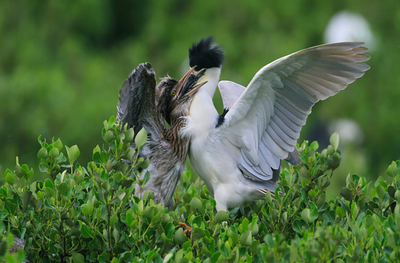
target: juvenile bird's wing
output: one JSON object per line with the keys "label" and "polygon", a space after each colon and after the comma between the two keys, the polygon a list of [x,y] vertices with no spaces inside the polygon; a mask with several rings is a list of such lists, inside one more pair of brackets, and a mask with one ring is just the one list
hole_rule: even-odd
{"label": "juvenile bird's wing", "polygon": [[[369,55],[363,54],[369,49],[362,47],[363,43],[352,42],[321,45],[305,49],[279,59],[265,66],[257,72],[243,93],[226,115],[224,123],[214,131],[226,138],[224,142],[229,147],[234,146],[240,148],[241,153],[237,160],[239,168],[254,180],[267,181],[272,179],[277,180],[274,170],[279,170],[281,160],[287,158],[289,154],[293,152],[302,127],[305,123],[313,105],[320,100],[323,100],[335,94],[360,77],[368,70],[369,66],[363,63],[369,59]],[[231,82],[222,82],[219,86],[226,88],[237,86]]]}
{"label": "juvenile bird's wing", "polygon": [[148,134],[151,134],[151,138],[156,141],[160,139],[161,133],[160,126],[162,123],[159,117],[156,113],[155,104],[155,94],[156,82],[155,73],[149,63],[142,63],[133,70],[121,88],[119,95],[119,99],[117,107],[118,112],[117,115],[117,120],[121,121],[123,125],[128,124],[128,128],[134,127],[135,136],[143,128],[145,128]]}

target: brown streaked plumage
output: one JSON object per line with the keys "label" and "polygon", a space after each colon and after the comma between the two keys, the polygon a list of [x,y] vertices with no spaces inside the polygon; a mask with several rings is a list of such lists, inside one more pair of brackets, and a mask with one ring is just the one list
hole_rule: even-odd
{"label": "brown streaked plumage", "polygon": [[[196,84],[199,77],[191,75],[193,69],[189,70],[181,80],[177,81],[169,77],[164,78],[156,87],[155,73],[151,67],[150,63],[144,63],[135,68],[125,82],[120,92],[120,97],[117,107],[118,111],[117,118],[124,125],[128,122],[128,128],[134,127],[135,134],[143,127],[147,131],[148,135],[146,144],[140,154],[149,158],[149,166],[146,170],[142,172],[142,178],[148,170],[150,174],[150,179],[143,188],[136,187],[136,193],[139,197],[143,197],[144,192],[148,190],[154,192],[156,202],[162,203],[166,206],[171,207],[172,203],[172,197],[185,165],[186,157],[188,151],[189,139],[181,136],[179,132],[186,120],[183,117],[187,115],[190,104],[194,95],[203,84]],[[171,124],[168,129],[164,124],[162,115],[167,116],[167,121]]]}

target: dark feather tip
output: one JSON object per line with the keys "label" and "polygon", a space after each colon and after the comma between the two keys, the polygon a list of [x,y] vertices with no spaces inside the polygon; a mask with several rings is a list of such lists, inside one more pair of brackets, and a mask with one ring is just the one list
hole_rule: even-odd
{"label": "dark feather tip", "polygon": [[223,113],[222,114],[218,116],[218,119],[216,127],[217,127],[221,126],[224,122],[225,118],[225,116],[228,112],[229,110],[228,108],[224,108],[223,111]]}
{"label": "dark feather tip", "polygon": [[209,37],[205,39],[202,39],[199,43],[194,43],[190,49],[189,47],[189,61],[190,67],[196,66],[196,70],[198,71],[205,68],[221,67],[224,59],[224,54],[220,46],[214,44],[213,37]]}

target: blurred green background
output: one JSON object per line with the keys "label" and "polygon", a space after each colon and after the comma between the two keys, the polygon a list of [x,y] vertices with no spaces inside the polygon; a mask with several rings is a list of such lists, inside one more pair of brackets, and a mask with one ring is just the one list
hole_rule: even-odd
{"label": "blurred green background", "polygon": [[[39,146],[37,139],[39,135],[50,141],[52,137],[61,138],[65,145],[77,144],[82,152],[78,160],[82,164],[90,160],[93,148],[98,144],[102,144],[101,131],[103,121],[116,113],[116,105],[120,88],[132,69],[142,62],[150,62],[160,78],[166,75],[179,78],[188,67],[187,51],[190,45],[204,37],[212,35],[225,51],[226,57],[221,79],[229,79],[245,85],[262,66],[278,58],[301,49],[326,42],[324,35],[330,20],[337,12],[346,11],[363,17],[368,23],[373,39],[361,35],[355,38],[367,41],[373,48],[369,53],[372,58],[368,63],[371,67],[365,76],[334,97],[316,105],[302,133],[301,139],[318,140],[323,147],[332,130],[332,122],[342,119],[350,120],[358,125],[356,140],[349,140],[346,145],[342,144],[343,161],[341,170],[335,174],[337,185],[343,185],[348,171],[373,178],[383,174],[390,162],[399,158],[400,138],[399,72],[400,50],[400,4],[399,0],[375,1],[318,1],[314,0],[290,1],[242,1],[236,0],[208,1],[78,0],[66,1],[46,0],[14,1],[0,1],[0,173],[15,166],[15,156],[19,156],[20,162],[33,167],[38,176],[38,160],[36,156]],[[345,27],[352,27],[353,22],[345,22]],[[346,128],[340,134],[346,138]],[[345,29],[336,28],[338,33]],[[220,103],[218,95],[215,100]]]}

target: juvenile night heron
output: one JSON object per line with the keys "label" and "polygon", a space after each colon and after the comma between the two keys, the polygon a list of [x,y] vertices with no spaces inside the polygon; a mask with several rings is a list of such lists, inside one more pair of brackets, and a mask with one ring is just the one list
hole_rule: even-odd
{"label": "juvenile night heron", "polygon": [[[145,185],[143,189],[136,188],[136,193],[139,197],[143,197],[144,192],[148,190],[154,192],[156,202],[162,203],[169,208],[172,203],[172,197],[185,165],[189,142],[188,138],[182,137],[179,132],[186,120],[182,116],[188,115],[188,110],[194,96],[203,83],[196,83],[201,73],[191,77],[192,68],[185,74],[181,80],[177,81],[169,77],[164,78],[156,88],[156,82],[155,73],[151,67],[150,63],[144,63],[135,68],[125,82],[119,94],[119,101],[117,107],[118,111],[117,120],[121,120],[122,124],[128,123],[128,128],[134,127],[135,134],[143,127],[148,132],[147,142],[142,154],[149,158],[149,165],[147,170],[150,174],[150,179]],[[167,129],[162,118],[163,114],[167,115],[171,128]],[[142,171],[142,177],[147,172]]]}
{"label": "juvenile night heron", "polygon": [[[363,43],[353,42],[328,44],[317,46],[302,50],[281,58],[261,68],[255,75],[246,88],[231,81],[222,81],[218,83],[223,59],[223,53],[220,47],[213,44],[212,38],[207,38],[193,45],[189,50],[190,66],[206,72],[198,81],[207,82],[195,95],[181,134],[191,138],[189,156],[193,168],[204,181],[209,191],[216,201],[216,210],[225,210],[229,207],[235,207],[264,197],[267,191],[274,191],[280,174],[281,160],[286,159],[294,165],[299,161],[296,148],[296,142],[314,103],[334,95],[361,76],[370,68],[364,62],[370,58],[364,53],[369,49],[362,47]],[[212,101],[217,84],[221,93],[225,110],[220,117]]]}

